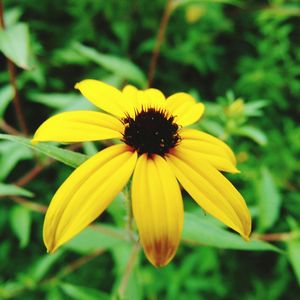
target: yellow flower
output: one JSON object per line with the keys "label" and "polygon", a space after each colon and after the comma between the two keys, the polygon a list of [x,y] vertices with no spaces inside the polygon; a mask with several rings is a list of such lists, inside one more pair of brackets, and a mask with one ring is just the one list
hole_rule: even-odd
{"label": "yellow flower", "polygon": [[33,142],[55,141],[60,142],[74,142],[95,141],[109,139],[119,139],[120,143],[106,148],[87,160],[70,175],[57,191],[50,204],[45,218],[43,235],[45,244],[49,252],[52,252],[79,233],[100,215],[127,183],[133,173],[131,189],[133,214],[145,253],[150,262],[156,266],[164,266],[174,257],[180,240],[183,224],[183,202],[178,180],[182,186],[205,211],[215,217],[247,239],[251,230],[251,218],[247,207],[243,198],[233,186],[219,171],[237,173],[235,156],[229,147],[222,141],[206,133],[185,127],[197,121],[203,113],[204,105],[195,101],[191,96],[185,93],[177,93],[167,98],[157,89],[149,89],[141,91],[129,85],[124,88],[122,92],[109,85],[97,80],[84,80],[75,86],[87,99],[107,113],[88,111],[77,111],[60,113],[46,120],[38,129],[33,138]]}

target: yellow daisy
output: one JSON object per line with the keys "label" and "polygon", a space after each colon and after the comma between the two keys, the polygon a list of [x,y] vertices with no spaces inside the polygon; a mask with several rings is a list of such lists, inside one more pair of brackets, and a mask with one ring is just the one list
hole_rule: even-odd
{"label": "yellow daisy", "polygon": [[158,90],[152,88],[141,91],[129,85],[121,91],[100,81],[88,79],[82,81],[75,86],[87,99],[107,113],[91,111],[77,111],[60,113],[46,120],[38,129],[33,138],[33,143],[40,142],[53,141],[66,143],[118,139],[120,143],[107,147],[80,165],[66,180],[57,191],[52,200],[46,214],[43,234],[45,244],[49,252],[53,252],[84,229],[101,214],[128,182],[132,174],[131,196],[133,215],[139,232],[140,240],[149,261],[156,266],[164,266],[174,257],[181,237],[184,215],[182,196],[178,182],[205,211],[215,217],[247,239],[251,230],[251,218],[243,197],[219,171],[237,173],[235,156],[229,147],[222,141],[206,133],[185,127],[197,121],[204,113],[204,105],[195,101],[191,96],[185,93],[177,93],[167,98]]}

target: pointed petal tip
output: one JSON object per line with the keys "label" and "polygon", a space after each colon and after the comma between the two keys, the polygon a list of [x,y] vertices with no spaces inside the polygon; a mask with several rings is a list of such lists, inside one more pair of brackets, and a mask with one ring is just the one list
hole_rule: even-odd
{"label": "pointed petal tip", "polygon": [[56,241],[52,241],[52,240],[48,242],[49,241],[44,240],[44,245],[45,243],[46,250],[48,254],[52,254],[56,252],[60,247],[61,245],[57,243],[54,242]]}
{"label": "pointed petal tip", "polygon": [[244,241],[248,242],[250,241],[251,229],[251,217],[250,219],[247,223],[246,221],[246,225],[243,226],[245,226],[239,233],[243,239]]}
{"label": "pointed petal tip", "polygon": [[79,86],[82,81],[81,82],[77,82],[74,86],[75,89],[79,89]]}
{"label": "pointed petal tip", "polygon": [[166,266],[171,262],[175,255],[176,254],[179,243],[179,241],[173,241],[176,243],[173,243],[167,240],[162,239],[151,245],[144,245],[144,252],[149,262],[156,268],[161,268]]}
{"label": "pointed petal tip", "polygon": [[30,143],[33,145],[37,145],[39,142],[39,140],[35,138],[34,138],[30,140]]}
{"label": "pointed petal tip", "polygon": [[74,86],[75,89],[80,90],[80,88],[81,88],[83,83],[88,81],[89,80],[91,79],[85,79],[83,80],[82,80],[76,83]]}
{"label": "pointed petal tip", "polygon": [[242,172],[240,170],[235,167],[233,167],[231,171],[230,172],[230,173],[235,174],[239,174]]}
{"label": "pointed petal tip", "polygon": [[161,268],[162,268],[169,264],[170,261],[169,260],[165,262],[156,261],[158,262],[154,261],[150,261],[153,266],[158,269]]}
{"label": "pointed petal tip", "polygon": [[46,248],[47,254],[53,254],[55,251],[56,250],[55,247],[46,245],[45,244]]}
{"label": "pointed petal tip", "polygon": [[156,268],[159,269],[157,268],[162,268],[166,266],[170,263],[173,258],[175,254],[175,253],[170,257],[163,257],[165,258],[157,257],[153,257],[147,256],[148,261]]}
{"label": "pointed petal tip", "polygon": [[250,234],[247,235],[243,234],[240,236],[242,237],[244,241],[249,242],[250,240]]}

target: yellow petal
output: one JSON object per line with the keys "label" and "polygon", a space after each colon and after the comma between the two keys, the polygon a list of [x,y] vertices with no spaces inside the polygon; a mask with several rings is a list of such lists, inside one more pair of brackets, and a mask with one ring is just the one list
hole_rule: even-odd
{"label": "yellow petal", "polygon": [[123,91],[123,95],[126,99],[126,102],[131,103],[133,104],[131,104],[133,108],[132,112],[133,112],[132,116],[134,116],[136,112],[140,111],[143,107],[145,109],[151,107],[155,107],[159,108],[164,105],[165,101],[165,98],[162,92],[157,89],[152,88],[144,90],[138,90],[134,87],[130,85],[128,85],[123,88],[122,93]]}
{"label": "yellow petal", "polygon": [[165,97],[162,92],[157,89],[151,88],[143,91],[145,95],[148,99],[148,101],[152,107],[161,107],[165,102]]}
{"label": "yellow petal", "polygon": [[104,113],[89,111],[75,111],[73,112],[64,112],[47,119],[37,130],[33,138],[32,142],[50,141],[65,142],[77,142],[101,140],[116,138],[121,138],[124,126],[119,120],[114,117]]}
{"label": "yellow petal", "polygon": [[100,152],[85,162],[72,173],[57,191],[52,200],[46,214],[44,225],[44,242],[49,252],[53,252],[60,246],[75,236],[98,217],[122,189],[129,179],[133,171],[137,158],[137,154],[131,151],[128,146],[122,144],[112,146]]}
{"label": "yellow petal", "polygon": [[191,196],[205,211],[221,221],[242,235],[246,239],[248,238],[251,230],[251,219],[249,211],[243,198],[240,194],[224,176],[213,167],[197,156],[188,155],[188,156],[177,149],[174,149],[173,153],[167,154],[166,159],[172,167],[177,178],[184,188]]}
{"label": "yellow petal", "polygon": [[182,126],[186,126],[194,123],[199,120],[202,115],[204,111],[204,105],[201,103],[196,103],[196,101],[193,97],[188,94],[184,93],[177,93],[167,98],[165,104],[166,108],[175,118],[176,123]]}
{"label": "yellow petal", "polygon": [[91,102],[95,105],[103,110],[112,114],[118,117],[124,117],[124,114],[129,112],[131,109],[130,105],[124,101],[123,94],[119,90],[112,86],[100,81],[91,79],[87,79],[80,82],[75,85],[75,88],[80,90],[83,96],[87,98]]}
{"label": "yellow petal", "polygon": [[154,155],[151,157],[147,157],[147,154],[143,154],[138,160],[133,176],[132,189],[132,205],[134,217],[138,228],[141,241],[146,255],[148,259],[153,265],[158,267],[166,265],[174,256],[180,240],[183,223],[183,206],[181,194],[179,186],[173,173],[165,160],[160,155]]}
{"label": "yellow petal", "polygon": [[130,104],[131,109],[129,112],[130,116],[133,117],[135,116],[135,112],[140,110],[141,106],[141,104],[137,96],[138,91],[137,88],[131,85],[126,85],[123,89],[122,91],[124,99],[124,101],[125,101]]}
{"label": "yellow petal", "polygon": [[184,140],[191,140],[200,142],[204,142],[212,144],[222,148],[223,152],[224,155],[232,162],[235,167],[236,165],[236,159],[234,154],[230,147],[221,140],[211,135],[201,131],[193,129],[185,128],[183,128],[180,132],[180,137]]}
{"label": "yellow petal", "polygon": [[223,171],[234,173],[239,173],[235,165],[228,156],[221,146],[203,141],[197,140],[186,139],[182,139],[177,147],[177,149],[185,155],[188,156],[192,155],[193,156],[197,156],[201,159],[206,161],[218,170]]}

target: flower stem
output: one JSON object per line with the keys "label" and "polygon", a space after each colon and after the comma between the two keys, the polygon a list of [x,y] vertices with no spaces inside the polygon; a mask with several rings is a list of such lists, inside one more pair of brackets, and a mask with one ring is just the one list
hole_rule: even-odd
{"label": "flower stem", "polygon": [[127,212],[127,229],[130,240],[134,242],[134,243],[136,242],[136,238],[134,237],[133,228],[133,217],[132,206],[132,202],[129,185],[127,185],[124,192],[124,197],[126,202]]}
{"label": "flower stem", "polygon": [[[13,103],[15,108],[17,120],[22,131],[25,135],[28,135],[28,131],[24,115],[22,110],[20,98],[16,80],[16,70],[13,62],[8,58],[6,58],[10,80],[11,85],[13,89],[14,93]],[[5,30],[4,14],[4,10],[2,0],[0,0],[0,27]]]}

